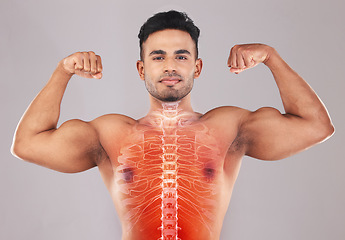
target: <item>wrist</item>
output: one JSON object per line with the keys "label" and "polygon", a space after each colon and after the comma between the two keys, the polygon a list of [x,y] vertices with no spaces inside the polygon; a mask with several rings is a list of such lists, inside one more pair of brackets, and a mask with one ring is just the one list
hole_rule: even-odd
{"label": "wrist", "polygon": [[277,51],[272,47],[268,47],[267,54],[267,56],[264,62],[263,63],[268,67],[271,69],[275,64],[275,63],[280,60],[281,58]]}
{"label": "wrist", "polygon": [[66,76],[67,77],[71,78],[74,74],[75,73],[72,73],[65,69],[63,65],[64,64],[63,61],[65,60],[61,60],[58,64],[56,69],[55,71],[61,74]]}
{"label": "wrist", "polygon": [[274,48],[270,46],[266,45],[266,50],[267,54],[265,60],[263,62],[266,66],[271,60],[271,58],[276,52]]}
{"label": "wrist", "polygon": [[71,78],[74,74],[72,73],[70,73],[64,69],[60,61],[58,65],[52,75],[50,79],[49,80],[49,84],[54,84],[58,83],[60,86],[62,83],[62,86],[66,87]]}

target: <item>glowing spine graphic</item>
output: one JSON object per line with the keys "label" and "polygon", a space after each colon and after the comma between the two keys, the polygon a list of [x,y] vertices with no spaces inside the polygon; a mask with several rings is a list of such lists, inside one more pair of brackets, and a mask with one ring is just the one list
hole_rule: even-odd
{"label": "glowing spine graphic", "polygon": [[162,157],[162,184],[161,182],[162,192],[161,196],[162,202],[161,207],[162,215],[161,219],[162,223],[160,228],[161,230],[161,236],[160,240],[178,240],[178,220],[178,206],[177,202],[178,198],[178,190],[177,175],[178,167],[177,140],[176,127],[178,123],[178,103],[165,103],[163,106],[163,114],[161,124],[163,134],[162,139],[162,146],[163,152]]}
{"label": "glowing spine graphic", "polygon": [[[121,200],[123,213],[126,221],[126,232],[133,238],[164,240],[198,239],[198,234],[205,235],[207,231],[212,234],[212,225],[215,221],[215,212],[218,196],[216,175],[221,163],[215,139],[209,133],[209,129],[201,124],[194,124],[197,117],[182,111],[178,107],[178,103],[163,104],[162,109],[154,112],[148,117],[127,136],[125,144],[121,146],[120,153],[117,159],[118,164],[115,169],[115,185],[118,191],[119,200]],[[195,226],[200,226],[199,230],[192,232],[187,230]]]}

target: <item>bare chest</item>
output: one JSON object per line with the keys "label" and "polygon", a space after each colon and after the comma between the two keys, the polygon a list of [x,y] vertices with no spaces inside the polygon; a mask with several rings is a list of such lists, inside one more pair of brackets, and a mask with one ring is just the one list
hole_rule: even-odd
{"label": "bare chest", "polygon": [[[121,206],[128,233],[134,234],[137,232],[146,239],[168,239],[178,237],[188,239],[203,239],[203,236],[211,236],[214,225],[217,221],[219,208],[217,206],[221,196],[220,192],[223,179],[223,168],[226,151],[220,140],[204,125],[183,125],[164,123],[156,127],[137,127],[124,139],[117,158],[114,164],[114,181],[118,202]],[[194,226],[199,226],[198,230]]]}

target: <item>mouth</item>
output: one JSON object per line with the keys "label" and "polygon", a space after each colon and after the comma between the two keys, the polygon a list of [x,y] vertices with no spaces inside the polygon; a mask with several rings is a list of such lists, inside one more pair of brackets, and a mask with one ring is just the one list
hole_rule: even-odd
{"label": "mouth", "polygon": [[172,77],[164,77],[166,78],[162,78],[159,82],[169,86],[172,86],[177,84],[182,81],[180,78]]}

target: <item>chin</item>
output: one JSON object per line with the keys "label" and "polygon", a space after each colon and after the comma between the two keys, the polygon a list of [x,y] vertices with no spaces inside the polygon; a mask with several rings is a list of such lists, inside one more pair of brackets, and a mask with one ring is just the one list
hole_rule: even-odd
{"label": "chin", "polygon": [[171,96],[173,97],[169,97],[162,99],[161,100],[161,101],[166,102],[176,102],[180,100],[181,100],[181,98],[175,97]]}

